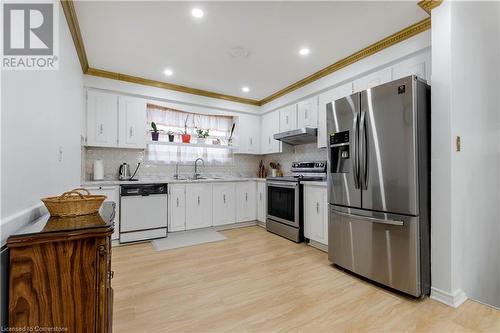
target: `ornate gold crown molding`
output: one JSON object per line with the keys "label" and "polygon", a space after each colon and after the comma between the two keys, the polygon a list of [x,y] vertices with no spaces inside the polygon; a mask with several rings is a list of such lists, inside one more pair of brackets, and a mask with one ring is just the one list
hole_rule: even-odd
{"label": "ornate gold crown molding", "polygon": [[76,50],[82,68],[83,74],[88,70],[89,66],[79,25],[74,6],[73,1],[69,0],[61,0],[61,4],[67,21],[68,25]]}
{"label": "ornate gold crown molding", "polygon": [[[356,62],[427,30],[431,28],[431,19],[427,18],[395,33],[318,71],[309,76],[286,87],[261,100],[257,100],[228,95],[180,85],[114,72],[93,68],[89,65],[74,6],[73,0],[61,0],[62,7],[72,36],[82,69],[84,74],[138,84],[181,92],[201,96],[257,106],[261,106],[330,74]],[[418,5],[430,14],[430,10],[438,6],[443,1],[425,0],[418,3]]]}
{"label": "ornate gold crown molding", "polygon": [[418,1],[418,6],[420,7],[430,15],[431,15],[431,11],[442,3],[442,0],[423,0],[419,2]]}
{"label": "ornate gold crown molding", "polygon": [[181,92],[202,96],[220,99],[235,102],[259,106],[260,102],[256,100],[244,98],[212,92],[194,88],[158,81],[143,78],[109,71],[92,68],[88,68],[85,74],[100,77],[139,84],[153,87],[166,89]]}

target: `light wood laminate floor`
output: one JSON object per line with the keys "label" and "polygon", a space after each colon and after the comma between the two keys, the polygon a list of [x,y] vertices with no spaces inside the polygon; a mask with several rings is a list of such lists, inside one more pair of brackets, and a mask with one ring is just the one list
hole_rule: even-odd
{"label": "light wood laminate floor", "polygon": [[500,312],[470,300],[459,308],[454,309],[427,298],[421,301],[403,297],[361,280],[331,266],[328,261],[327,254],[304,244],[296,244],[270,233],[259,227],[249,227],[221,232],[229,239],[220,242],[204,244],[191,247],[160,252],[155,252],[149,243],[113,248],[114,292],[114,332],[273,332],[280,331],[313,332],[374,331],[397,332],[500,332]]}

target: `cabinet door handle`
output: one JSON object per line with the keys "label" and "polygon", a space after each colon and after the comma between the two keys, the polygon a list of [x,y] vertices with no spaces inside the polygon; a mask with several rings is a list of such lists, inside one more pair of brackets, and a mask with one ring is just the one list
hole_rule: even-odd
{"label": "cabinet door handle", "polygon": [[317,202],[316,205],[317,213],[319,213],[319,202]]}
{"label": "cabinet door handle", "polygon": [[306,108],[305,113],[305,119],[309,118],[308,117],[308,111]]}
{"label": "cabinet door handle", "polygon": [[103,124],[101,123],[99,127],[99,134],[103,134]]}
{"label": "cabinet door handle", "polygon": [[197,201],[198,201],[198,205],[200,205],[200,196],[198,196]]}
{"label": "cabinet door handle", "polygon": [[179,199],[177,196],[176,201],[177,207],[179,207]]}
{"label": "cabinet door handle", "polygon": [[286,124],[290,123],[289,122],[289,117],[288,116],[284,117],[286,118]]}
{"label": "cabinet door handle", "polygon": [[262,193],[259,193],[259,200],[262,201]]}
{"label": "cabinet door handle", "polygon": [[253,140],[254,139],[250,138],[250,145],[253,145]]}
{"label": "cabinet door handle", "polygon": [[270,143],[270,141],[271,139],[269,135],[268,140],[269,145]]}
{"label": "cabinet door handle", "polygon": [[130,137],[133,137],[133,127],[131,126],[129,131],[130,135]]}
{"label": "cabinet door handle", "polygon": [[248,201],[248,194],[246,191],[245,196],[246,201]]}
{"label": "cabinet door handle", "polygon": [[223,195],[223,199],[224,205],[226,202],[226,197],[224,193]]}

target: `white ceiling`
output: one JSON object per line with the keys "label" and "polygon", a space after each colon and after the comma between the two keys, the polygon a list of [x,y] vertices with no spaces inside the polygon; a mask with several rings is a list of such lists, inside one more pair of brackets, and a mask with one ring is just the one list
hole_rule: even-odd
{"label": "white ceiling", "polygon": [[[255,99],[261,99],[364,47],[427,17],[426,13],[417,6],[417,1],[387,2],[221,2],[128,2],[116,1],[108,2],[86,1],[75,3],[76,10],[89,62],[91,67],[232,95]],[[232,47],[243,47],[251,53],[247,58],[232,58],[228,52]],[[205,14],[202,19],[194,19],[189,12],[195,7],[202,8]],[[298,56],[298,50],[303,47],[310,47],[311,53],[306,57]],[[172,68],[174,76],[166,77],[163,73],[164,68]],[[245,85],[251,89],[249,93],[243,93],[240,88]]]}

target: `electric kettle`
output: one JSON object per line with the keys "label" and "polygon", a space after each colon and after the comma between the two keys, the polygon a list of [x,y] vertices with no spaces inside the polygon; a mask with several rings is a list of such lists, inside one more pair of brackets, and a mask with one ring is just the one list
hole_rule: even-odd
{"label": "electric kettle", "polygon": [[119,175],[119,180],[128,180],[131,178],[130,171],[130,166],[126,163],[122,163],[119,167],[118,173]]}

